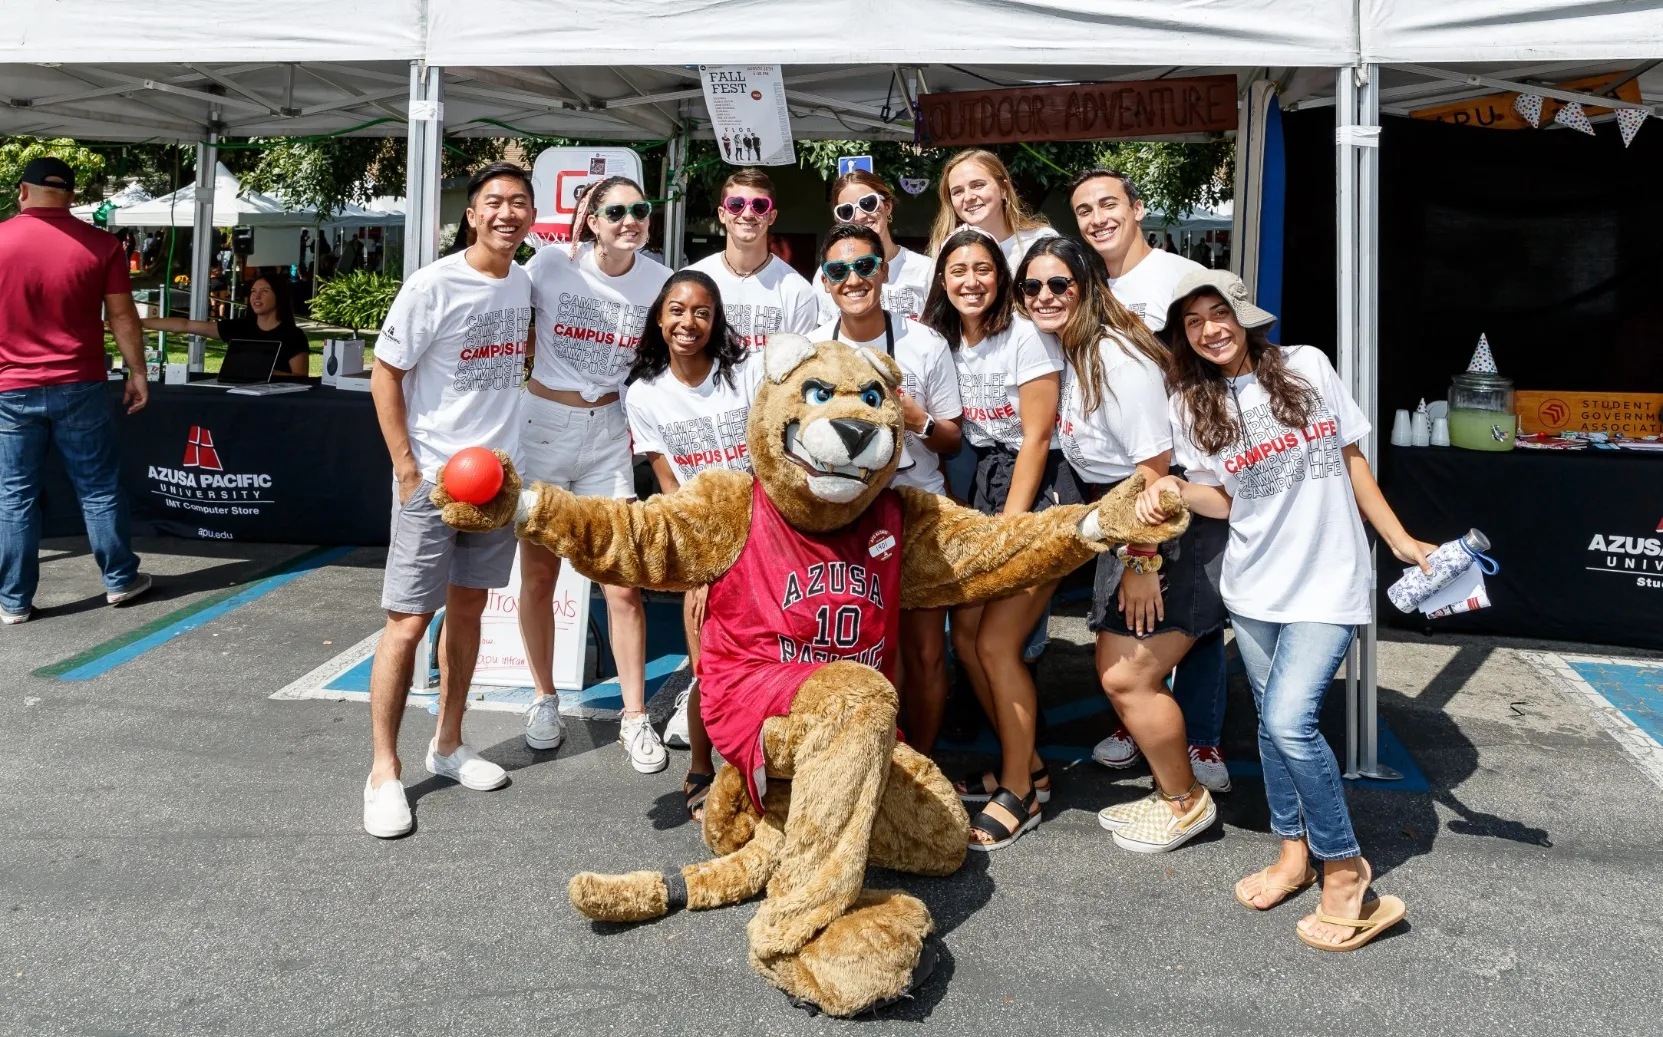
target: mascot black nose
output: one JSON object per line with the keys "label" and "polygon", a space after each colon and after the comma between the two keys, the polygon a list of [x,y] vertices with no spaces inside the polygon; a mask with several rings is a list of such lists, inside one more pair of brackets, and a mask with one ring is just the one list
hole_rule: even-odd
{"label": "mascot black nose", "polygon": [[876,433],[878,428],[875,424],[858,419],[836,418],[829,420],[848,453],[849,458],[853,458],[860,453]]}

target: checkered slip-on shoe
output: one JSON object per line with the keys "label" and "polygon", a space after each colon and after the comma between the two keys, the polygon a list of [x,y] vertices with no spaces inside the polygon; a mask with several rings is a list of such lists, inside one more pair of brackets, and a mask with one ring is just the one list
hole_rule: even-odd
{"label": "checkered slip-on shoe", "polygon": [[1189,841],[1212,825],[1217,820],[1217,810],[1210,793],[1205,787],[1197,785],[1198,795],[1194,806],[1182,817],[1173,816],[1162,802],[1157,809],[1143,812],[1131,823],[1113,832],[1114,842],[1124,849],[1141,853],[1158,853],[1171,851]]}
{"label": "checkered slip-on shoe", "polygon": [[1143,797],[1104,808],[1097,813],[1099,823],[1105,829],[1112,832],[1129,826],[1140,820],[1149,811],[1157,809],[1167,813],[1157,790]]}

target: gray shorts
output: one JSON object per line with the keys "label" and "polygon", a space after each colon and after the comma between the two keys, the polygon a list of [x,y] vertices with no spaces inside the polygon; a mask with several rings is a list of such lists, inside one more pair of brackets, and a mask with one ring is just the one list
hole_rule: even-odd
{"label": "gray shorts", "polygon": [[510,582],[517,544],[512,524],[488,534],[460,532],[446,525],[430,498],[435,485],[426,479],[403,505],[398,504],[395,483],[390,536],[381,604],[384,610],[419,615],[434,613],[445,604],[448,585],[477,589],[503,588]]}

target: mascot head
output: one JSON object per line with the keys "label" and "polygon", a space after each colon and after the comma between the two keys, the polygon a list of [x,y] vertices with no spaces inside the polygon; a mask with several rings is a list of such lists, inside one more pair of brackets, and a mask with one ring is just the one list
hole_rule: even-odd
{"label": "mascot head", "polygon": [[749,416],[747,438],[754,471],[767,497],[793,527],[808,532],[828,532],[856,519],[888,484],[902,456],[902,413],[897,395],[902,373],[892,359],[870,348],[857,349],[838,342],[813,343],[798,334],[769,335],[762,359],[765,373]]}

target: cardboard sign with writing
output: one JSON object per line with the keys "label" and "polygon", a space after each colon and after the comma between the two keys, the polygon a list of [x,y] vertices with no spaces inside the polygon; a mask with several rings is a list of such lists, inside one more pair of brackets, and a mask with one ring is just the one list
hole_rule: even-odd
{"label": "cardboard sign with writing", "polygon": [[[1412,118],[1497,129],[1515,130],[1533,128],[1512,106],[1518,93],[1502,93],[1415,110],[1410,113]],[[1557,85],[1562,89],[1603,95],[1610,85],[1629,73],[1620,73],[1575,80]],[[1615,91],[1619,99],[1635,103],[1643,103],[1638,81],[1630,80]],[[1544,98],[1541,119],[1542,126],[1548,126],[1564,103],[1552,98]],[[1586,115],[1593,117],[1610,113],[1612,109],[1584,105]]]}
{"label": "cardboard sign with writing", "polygon": [[951,147],[1003,143],[1140,137],[1226,131],[1238,127],[1235,76],[1207,76],[1164,80],[1027,87],[921,95],[918,102],[922,115],[922,136],[931,147]]}
{"label": "cardboard sign with writing", "polygon": [[1522,390],[1515,393],[1515,408],[1526,433],[1599,432],[1619,433],[1632,437],[1662,434],[1663,394],[1537,391]]}

